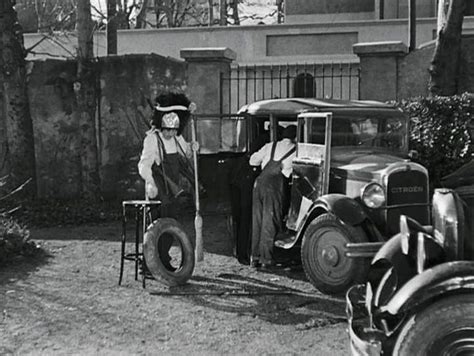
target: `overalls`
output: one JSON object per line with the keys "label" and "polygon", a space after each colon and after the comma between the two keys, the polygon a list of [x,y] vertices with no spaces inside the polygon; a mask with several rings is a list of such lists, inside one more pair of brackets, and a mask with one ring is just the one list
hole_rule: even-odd
{"label": "overalls", "polygon": [[279,160],[273,160],[277,142],[272,145],[271,158],[255,181],[253,193],[252,244],[252,259],[257,260],[263,264],[268,264],[272,263],[274,239],[277,233],[282,230],[284,207],[287,189],[286,190],[287,179],[281,172],[281,162],[291,155],[296,150],[293,148],[289,151]]}
{"label": "overalls", "polygon": [[[161,200],[161,217],[165,217],[176,218],[177,206],[178,202],[177,197],[180,192],[179,184],[180,178],[180,169],[182,162],[182,157],[179,152],[173,153],[167,153],[162,140],[157,132],[158,148],[161,159],[160,167],[153,163],[152,169],[153,177],[158,188],[158,195],[157,199]],[[171,269],[169,251],[173,242],[173,238],[167,236],[163,236],[159,240],[158,250],[160,255],[160,259],[167,268]],[[183,151],[176,138],[174,138],[177,149]]]}
{"label": "overalls", "polygon": [[[161,138],[158,133],[156,133],[159,153],[161,157],[161,163],[159,167],[154,163],[152,167],[153,177],[158,189],[158,195],[157,199],[161,200],[162,203],[161,208],[161,217],[167,217],[176,218],[176,205],[177,201],[176,196],[179,195],[179,189],[181,158],[180,153],[167,153]],[[182,149],[175,137],[174,139],[177,149]]]}

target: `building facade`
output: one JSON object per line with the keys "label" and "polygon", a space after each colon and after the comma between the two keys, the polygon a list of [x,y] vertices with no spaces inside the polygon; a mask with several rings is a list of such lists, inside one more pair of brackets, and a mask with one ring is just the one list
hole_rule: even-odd
{"label": "building facade", "polygon": [[[221,86],[229,86],[229,110],[234,111],[250,101],[277,97],[310,96],[324,98],[356,99],[360,97],[358,71],[359,57],[353,52],[353,46],[358,43],[396,41],[408,44],[408,0],[285,0],[286,22],[282,24],[266,25],[194,27],[130,30],[118,30],[118,55],[154,53],[180,60],[180,51],[184,48],[229,48],[237,54],[232,64],[232,73],[222,78]],[[27,59],[40,59],[50,57],[72,58],[75,54],[78,39],[73,35],[59,35],[45,39],[42,34],[26,34],[25,47],[35,47]],[[436,38],[437,20],[435,16],[437,8],[436,0],[417,0],[416,46],[425,45]],[[106,33],[97,31],[94,38],[94,50],[97,57],[106,56]],[[462,32],[467,35],[474,34],[474,16],[465,16]],[[474,14],[474,0],[469,0],[468,14]]]}

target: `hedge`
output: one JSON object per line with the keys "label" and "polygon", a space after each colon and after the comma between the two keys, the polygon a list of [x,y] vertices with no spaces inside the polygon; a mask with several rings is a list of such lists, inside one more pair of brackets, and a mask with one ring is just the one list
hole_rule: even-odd
{"label": "hedge", "polygon": [[473,151],[472,138],[470,134],[474,112],[474,94],[465,94],[447,97],[436,96],[432,97],[422,97],[405,100],[397,103],[398,107],[408,114],[411,120],[410,137],[410,148],[417,151],[419,155],[416,160],[428,169],[432,188],[440,187],[442,177],[446,176],[471,160]]}

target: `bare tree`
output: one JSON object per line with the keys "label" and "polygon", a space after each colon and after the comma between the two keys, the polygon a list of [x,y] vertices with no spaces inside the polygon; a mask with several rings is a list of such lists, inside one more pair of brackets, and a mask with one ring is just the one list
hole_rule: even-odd
{"label": "bare tree", "polygon": [[76,112],[77,118],[80,124],[81,132],[81,195],[87,198],[92,197],[96,197],[99,192],[99,172],[97,142],[96,136],[95,117],[97,95],[96,90],[93,57],[93,29],[91,17],[91,11],[90,0],[78,0],[77,9],[77,26],[78,40],[77,63],[77,78],[74,87],[77,107]]}
{"label": "bare tree", "polygon": [[235,25],[240,25],[240,19],[239,15],[238,6],[239,1],[237,0],[229,0],[229,7],[231,8],[232,12],[232,18],[234,22]]}
{"label": "bare tree", "polygon": [[136,17],[136,23],[135,28],[138,29],[145,28],[146,26],[146,19],[148,10],[148,0],[142,0],[142,2],[138,13]]}
{"label": "bare tree", "polygon": [[466,6],[466,0],[440,0],[438,11],[438,22],[436,46],[429,71],[431,76],[429,86],[430,94],[447,96],[456,94],[458,89],[458,81],[460,62],[462,28],[464,13]]}
{"label": "bare tree", "polygon": [[214,19],[213,8],[213,0],[208,0],[208,24],[209,26],[213,26]]}
{"label": "bare tree", "polygon": [[219,21],[220,26],[227,26],[227,0],[220,0],[220,23]]}
{"label": "bare tree", "polygon": [[155,0],[154,5],[156,21],[156,28],[165,27],[171,28],[176,27],[180,27],[188,25],[196,26],[203,26],[210,23],[208,22],[213,20],[207,20],[208,15],[213,13],[208,11],[213,8],[208,6],[212,3],[210,1],[208,5],[198,6],[194,0]]}
{"label": "bare tree", "polygon": [[276,0],[277,8],[277,22],[278,24],[283,23],[284,17],[284,0]]}
{"label": "bare tree", "polygon": [[2,0],[0,4],[0,89],[1,96],[0,130],[6,133],[6,137],[2,137],[0,141],[5,140],[3,144],[0,170],[10,174],[9,184],[19,185],[32,178],[33,183],[28,185],[26,192],[31,197],[36,197],[36,166],[35,161],[33,128],[27,91],[27,81],[25,57],[26,53],[23,43],[23,34],[22,29],[17,20],[17,15],[13,7],[15,3],[13,0]]}
{"label": "bare tree", "polygon": [[18,14],[19,21],[25,29],[25,32],[42,32],[74,30],[75,26],[75,22],[76,0],[17,0],[15,8]]}
{"label": "bare tree", "polygon": [[117,13],[117,0],[107,0],[107,55],[113,54],[117,54],[117,17],[116,19]]}

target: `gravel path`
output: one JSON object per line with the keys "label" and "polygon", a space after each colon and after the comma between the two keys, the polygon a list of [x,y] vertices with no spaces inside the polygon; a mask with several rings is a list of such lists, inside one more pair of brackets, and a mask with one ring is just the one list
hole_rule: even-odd
{"label": "gravel path", "polygon": [[[246,355],[250,354],[271,355],[348,355],[348,346],[343,299],[325,296],[317,292],[306,280],[302,271],[281,270],[274,273],[264,273],[239,264],[232,256],[232,246],[223,216],[204,216],[204,261],[197,265],[192,278],[187,285],[170,289],[154,281],[147,281],[147,289],[142,289],[141,282],[134,280],[132,263],[125,264],[124,284],[118,286],[120,224],[90,225],[32,230],[32,236],[51,255],[45,261],[19,261],[0,271],[0,354],[67,355],[127,355],[131,354],[170,355]],[[181,220],[188,233],[192,235],[192,218]]]}

